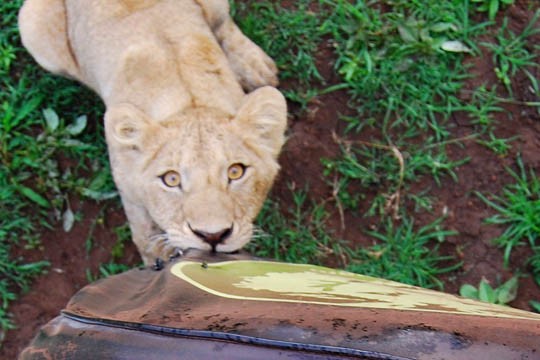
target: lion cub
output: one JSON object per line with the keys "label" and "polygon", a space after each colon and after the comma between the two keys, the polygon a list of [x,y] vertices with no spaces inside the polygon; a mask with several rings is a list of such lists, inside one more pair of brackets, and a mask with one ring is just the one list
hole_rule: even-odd
{"label": "lion cub", "polygon": [[[97,92],[106,104],[105,129],[112,171],[131,227],[133,239],[146,265],[151,264],[158,258],[166,259],[184,249],[194,248],[231,252],[241,248],[252,236],[252,222],[258,213],[279,169],[277,158],[283,144],[287,120],[285,98],[273,86],[277,85],[276,68],[272,60],[257,46],[243,35],[230,17],[227,0],[26,0],[19,14],[19,25],[23,43],[39,64],[49,71],[76,79]],[[246,95],[242,88],[254,91]]]}

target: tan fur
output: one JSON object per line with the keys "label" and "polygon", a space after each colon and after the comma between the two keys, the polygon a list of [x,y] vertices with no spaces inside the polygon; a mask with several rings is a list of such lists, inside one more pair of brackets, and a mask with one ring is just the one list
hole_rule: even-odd
{"label": "tan fur", "polygon": [[[241,33],[230,17],[227,0],[26,0],[20,12],[19,23],[23,43],[39,64],[48,70],[80,81],[98,93],[106,104],[105,127],[112,170],[132,231],[132,237],[147,265],[159,257],[165,259],[179,249],[194,248],[234,251],[246,244],[252,236],[252,222],[259,211],[278,171],[277,157],[283,144],[286,124],[286,105],[283,97],[273,86],[277,85],[276,68],[272,60],[258,47]],[[167,187],[160,176],[171,170],[180,174],[181,186]],[[240,179],[230,180],[227,174],[230,166],[237,163],[245,165],[245,173]],[[211,243],[203,234],[215,236],[229,230],[218,243]],[[242,89],[255,90],[246,95]]]}

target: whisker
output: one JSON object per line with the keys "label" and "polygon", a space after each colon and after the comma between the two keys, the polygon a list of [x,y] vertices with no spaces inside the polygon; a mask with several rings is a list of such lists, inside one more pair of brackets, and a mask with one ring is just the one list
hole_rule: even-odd
{"label": "whisker", "polygon": [[261,228],[254,226],[253,229],[251,238],[254,239],[258,239],[263,238],[270,237],[270,234]]}
{"label": "whisker", "polygon": [[168,233],[164,232],[165,233],[160,233],[150,236],[150,241],[155,241],[164,240],[162,239],[168,240],[169,238],[169,237]]}

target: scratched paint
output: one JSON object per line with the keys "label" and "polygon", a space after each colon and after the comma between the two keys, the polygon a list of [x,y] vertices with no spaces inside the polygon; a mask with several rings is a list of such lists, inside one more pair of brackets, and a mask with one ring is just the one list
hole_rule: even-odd
{"label": "scratched paint", "polygon": [[512,308],[472,300],[432,290],[424,289],[391,281],[313,265],[291,264],[266,261],[254,261],[246,260],[214,263],[202,267],[200,262],[186,261],[175,264],[171,269],[171,273],[202,290],[221,297],[244,300],[290,302],[369,308],[446,313],[492,317],[540,320],[540,315]]}

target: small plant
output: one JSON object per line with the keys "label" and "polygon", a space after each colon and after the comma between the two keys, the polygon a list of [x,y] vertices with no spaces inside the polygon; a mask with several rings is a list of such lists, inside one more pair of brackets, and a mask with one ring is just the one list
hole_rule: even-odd
{"label": "small plant", "polygon": [[495,124],[495,120],[493,116],[494,112],[502,112],[503,108],[500,107],[495,88],[488,90],[486,86],[482,85],[473,92],[472,93],[471,100],[465,104],[461,110],[466,111],[472,123],[478,127],[481,132],[485,132],[494,128]]}
{"label": "small plant", "polygon": [[331,10],[322,27],[334,39],[337,58],[335,67],[348,87],[352,98],[350,104],[358,114],[343,117],[348,137],[353,138],[367,128],[371,129],[369,141],[337,140],[343,153],[337,159],[323,159],[325,174],[337,191],[338,200],[347,209],[357,209],[363,200],[362,189],[381,189],[368,208],[366,215],[384,215],[389,201],[399,204],[399,191],[403,193],[402,199],[414,199],[405,195],[411,183],[431,177],[439,185],[447,175],[457,181],[456,168],[468,161],[468,158],[457,159],[450,156],[446,144],[450,142],[459,143],[459,139],[451,139],[450,127],[447,122],[455,111],[464,110],[468,104],[458,96],[468,75],[462,61],[464,57],[475,53],[476,47],[470,37],[483,31],[485,25],[474,25],[469,21],[467,7],[458,2],[428,0],[424,2],[392,1],[384,10],[374,2],[355,2],[326,0],[322,3]]}
{"label": "small plant", "polygon": [[492,241],[497,245],[504,248],[504,265],[508,266],[512,249],[516,246],[523,245],[523,241],[527,240],[532,250],[537,248],[536,241],[540,234],[540,180],[532,170],[527,172],[520,157],[517,159],[518,173],[508,168],[507,170],[517,183],[506,186],[502,196],[493,195],[491,200],[479,192],[476,193],[485,203],[497,211],[498,213],[486,219],[486,223],[490,224],[503,225],[506,227],[502,235]]}
{"label": "small plant", "polygon": [[271,200],[267,200],[256,222],[258,229],[255,234],[254,239],[246,249],[257,256],[271,258],[286,262],[319,264],[328,257],[336,257],[343,262],[344,253],[343,242],[332,237],[327,228],[328,215],[323,204],[315,204],[309,201],[306,190],[295,190],[291,190],[293,201],[292,206],[284,209],[281,203]]}
{"label": "small plant", "polygon": [[[29,248],[40,249],[39,233],[42,228],[51,228],[51,219],[59,221],[64,217],[64,226],[69,230],[77,216],[70,211],[67,194],[71,192],[79,193],[89,180],[80,175],[82,171],[106,169],[108,163],[102,131],[85,132],[86,120],[85,114],[90,118],[100,118],[104,107],[92,93],[69,81],[42,72],[21,47],[17,23],[17,14],[24,1],[16,0],[0,4],[0,81],[0,172],[0,331],[13,326],[7,312],[8,304],[16,299],[17,294],[28,289],[33,278],[47,269],[48,263],[44,261],[28,263],[24,251]],[[59,153],[64,162],[63,167],[59,165]]]}
{"label": "small plant", "polygon": [[519,137],[515,136],[508,138],[498,138],[490,131],[488,134],[489,140],[478,140],[478,143],[486,147],[492,151],[496,154],[502,156],[506,156],[511,148],[510,142],[514,141]]}
{"label": "small plant", "polygon": [[124,264],[120,264],[112,262],[108,263],[99,265],[98,274],[94,275],[88,268],[86,272],[86,275],[88,282],[94,282],[94,281],[127,271],[132,268]]}
{"label": "small plant", "polygon": [[359,249],[351,255],[353,259],[347,270],[367,275],[384,278],[408,284],[430,288],[435,287],[442,289],[443,284],[436,276],[456,269],[462,265],[460,263],[445,266],[441,265],[453,261],[453,257],[438,255],[438,247],[448,236],[457,235],[454,231],[444,230],[441,225],[444,219],[441,218],[416,230],[413,220],[405,217],[397,227],[389,217],[384,224],[384,232],[367,232],[378,242],[370,247]]}
{"label": "small plant", "polygon": [[315,3],[309,0],[296,1],[293,9],[284,9],[278,3],[269,1],[255,2],[249,4],[237,1],[232,3],[231,7],[233,15],[237,18],[236,22],[246,35],[264,49],[275,61],[279,69],[279,75],[281,79],[293,78],[301,84],[300,89],[290,90],[284,92],[288,99],[300,103],[304,108],[308,102],[318,92],[312,88],[314,82],[320,83],[323,79],[315,62],[315,55],[325,33],[320,29],[322,20],[326,16],[323,10],[319,9],[317,13],[310,10],[309,5]]}
{"label": "small plant", "polygon": [[533,248],[532,246],[533,255],[531,255],[526,264],[532,268],[532,274],[534,279],[536,283],[540,286],[540,246],[534,246]]}
{"label": "small plant", "polygon": [[537,56],[534,52],[531,52],[529,45],[529,38],[535,34],[539,33],[540,29],[536,25],[540,16],[540,10],[537,10],[531,20],[521,33],[516,35],[508,28],[508,18],[505,17],[496,37],[498,43],[483,43],[484,46],[492,51],[493,61],[496,66],[494,70],[498,78],[506,88],[510,95],[512,95],[512,78],[516,75],[518,71],[523,70],[529,78],[533,84],[537,81],[527,69],[527,67],[539,67],[536,60]]}
{"label": "small plant", "polygon": [[124,253],[125,244],[131,242],[131,232],[129,226],[129,222],[122,225],[115,227],[114,231],[116,236],[116,241],[111,250],[111,254],[113,259],[119,259],[123,257]]}
{"label": "small plant", "polygon": [[469,284],[462,285],[459,292],[461,296],[494,304],[506,305],[516,298],[519,284],[517,276],[514,276],[497,288],[493,288],[485,278],[482,278],[477,288]]}
{"label": "small plant", "polygon": [[514,0],[471,0],[472,2],[477,4],[476,10],[480,12],[487,12],[488,14],[489,20],[493,21],[495,18],[502,5],[510,5],[514,3]]}
{"label": "small plant", "polygon": [[[375,186],[381,188],[385,195],[381,194],[384,198],[396,193],[404,184],[419,180],[424,175],[430,175],[439,186],[443,176],[449,176],[457,182],[456,168],[469,161],[468,158],[453,161],[448,157],[444,143],[431,143],[424,146],[402,145],[407,151],[395,146],[389,146],[376,143],[368,143],[362,142],[356,143],[338,139],[341,146],[342,156],[336,159],[323,159],[324,171],[325,176],[337,175],[339,182],[339,188],[337,192],[340,201],[345,207],[355,210],[360,201],[361,194],[350,190],[354,184],[363,188],[367,188]],[[368,215],[384,213],[379,206],[371,206]],[[385,204],[384,200],[378,204]]]}
{"label": "small plant", "polygon": [[350,87],[351,93],[357,101],[356,106],[361,115],[357,121],[349,122],[349,130],[360,130],[366,121],[370,122],[372,118],[385,119],[385,136],[389,130],[402,125],[408,137],[427,132],[434,132],[437,140],[441,140],[445,132],[442,126],[454,107],[458,107],[461,102],[456,95],[465,76],[465,68],[461,65],[462,53],[470,53],[468,37],[477,30],[470,27],[464,7],[454,2],[431,1],[427,2],[394,1],[390,11],[384,11],[368,2],[327,1],[323,2],[333,10],[323,26],[335,40],[337,57],[336,69]]}
{"label": "small plant", "polygon": [[0,324],[0,333],[5,330],[14,328],[14,325],[8,316],[7,311],[9,303],[15,300],[17,296],[15,291],[16,289],[23,292],[28,290],[32,278],[43,273],[50,265],[48,261],[42,261],[24,264],[23,259],[13,259],[7,251],[11,248],[1,241],[3,240],[0,238]]}
{"label": "small plant", "polygon": [[529,303],[529,304],[533,310],[534,311],[538,313],[540,313],[540,301],[532,300]]}

